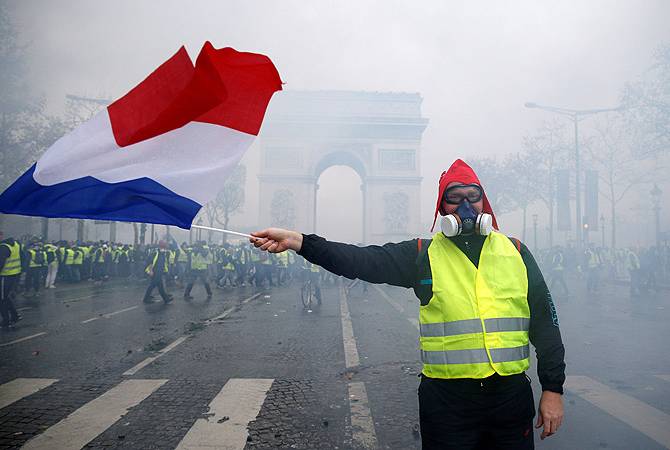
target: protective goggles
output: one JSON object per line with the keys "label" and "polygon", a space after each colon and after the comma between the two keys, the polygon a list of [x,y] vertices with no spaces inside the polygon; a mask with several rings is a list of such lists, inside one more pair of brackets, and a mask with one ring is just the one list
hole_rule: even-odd
{"label": "protective goggles", "polygon": [[480,201],[483,195],[483,191],[481,187],[475,184],[470,184],[466,185],[459,185],[448,188],[443,195],[443,200],[449,204],[458,205],[466,198],[470,203],[474,203]]}

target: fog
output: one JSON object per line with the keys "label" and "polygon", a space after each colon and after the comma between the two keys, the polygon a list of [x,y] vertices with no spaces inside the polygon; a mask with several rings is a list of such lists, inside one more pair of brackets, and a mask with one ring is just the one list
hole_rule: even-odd
{"label": "fog", "polygon": [[[667,23],[670,5],[665,1],[589,2],[422,2],[420,7],[411,2],[199,2],[196,6],[178,2],[145,2],[119,1],[114,3],[7,1],[28,54],[30,89],[45,95],[50,111],[62,112],[67,93],[115,99],[126,92],[184,43],[193,57],[206,39],[222,46],[268,54],[277,67],[287,90],[340,90],[419,93],[423,97],[422,112],[430,121],[421,141],[421,229],[413,232],[424,232],[432,217],[437,177],[457,157],[503,157],[520,151],[524,136],[532,135],[545,121],[558,120],[549,113],[523,108],[525,101],[571,108],[602,108],[618,106],[623,85],[640,77],[651,64],[654,51],[670,38]],[[243,213],[233,220],[239,225],[257,225],[258,212],[253,200],[257,190],[252,172],[247,179],[249,194]],[[518,210],[500,220],[508,232],[522,235],[519,215]],[[586,131],[592,124],[589,118],[583,126]],[[327,194],[329,187],[327,182],[320,187]],[[340,197],[344,206],[353,200]],[[254,154],[246,156],[253,167]]]}

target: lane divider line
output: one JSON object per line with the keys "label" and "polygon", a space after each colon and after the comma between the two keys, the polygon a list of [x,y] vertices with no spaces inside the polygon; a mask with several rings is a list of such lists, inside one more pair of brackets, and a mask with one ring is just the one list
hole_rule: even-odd
{"label": "lane divider line", "polygon": [[656,377],[665,381],[670,382],[670,375],[664,374],[657,374]]}
{"label": "lane divider line", "polygon": [[58,379],[28,378],[17,378],[9,382],[0,385],[0,409],[1,409],[23,398],[33,394],[45,388],[58,381]]}
{"label": "lane divider line", "polygon": [[[210,325],[216,322],[216,321],[224,319],[237,309],[233,307],[226,310],[221,314],[206,320],[204,325]],[[246,304],[258,297],[263,293],[259,292],[243,300],[239,305]]]}
{"label": "lane divider line", "polygon": [[33,335],[28,336],[21,338],[8,342],[0,344],[0,347],[3,347],[11,345],[25,341],[48,334],[45,332],[41,332]]}
{"label": "lane divider line", "polygon": [[622,393],[586,376],[568,376],[566,380],[566,387],[580,397],[647,436],[665,447],[670,449],[670,415],[651,406],[631,396]]}
{"label": "lane divider line", "polygon": [[342,331],[345,359],[345,365],[347,369],[359,366],[360,362],[359,356],[353,331],[353,327],[344,288],[341,284],[340,286],[340,307],[342,327]]}
{"label": "lane divider line", "polygon": [[153,362],[173,349],[183,342],[188,339],[189,336],[182,336],[177,339],[162,349],[157,352],[157,355],[149,357],[145,359],[130,369],[126,371],[121,375],[125,376],[130,376],[136,374],[137,372]]}
{"label": "lane divider line", "polygon": [[77,449],[82,448],[126,414],[129,409],[137,405],[168,381],[164,379],[146,380],[137,379],[124,381],[98,397],[79,408],[62,420],[27,442],[22,448],[29,450]]}
{"label": "lane divider line", "polygon": [[229,450],[243,450],[247,444],[248,432],[248,424],[257,417],[274,380],[270,379],[247,379],[231,378],[209,404],[208,418],[197,419],[178,445],[176,450],[209,449],[219,448]]}
{"label": "lane divider line", "polygon": [[348,385],[350,412],[350,416],[353,441],[359,445],[356,446],[367,449],[374,449],[378,448],[374,424],[369,406],[367,394],[364,382],[350,382]]}
{"label": "lane divider line", "polygon": [[92,322],[101,318],[110,318],[118,314],[132,310],[136,309],[139,307],[138,305],[126,308],[116,311],[104,314],[82,321],[80,322],[83,324]]}

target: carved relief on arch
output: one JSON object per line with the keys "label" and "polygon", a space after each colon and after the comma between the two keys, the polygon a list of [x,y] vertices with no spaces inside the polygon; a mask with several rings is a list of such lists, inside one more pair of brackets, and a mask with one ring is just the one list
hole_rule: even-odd
{"label": "carved relief on arch", "polygon": [[296,212],[295,197],[292,191],[285,189],[281,189],[274,192],[270,205],[271,221],[272,225],[283,228],[292,229],[296,228]]}
{"label": "carved relief on arch", "polygon": [[407,232],[407,226],[409,222],[409,196],[404,192],[394,192],[392,193],[384,193],[383,197],[384,205],[384,213],[385,233],[390,234],[403,234]]}

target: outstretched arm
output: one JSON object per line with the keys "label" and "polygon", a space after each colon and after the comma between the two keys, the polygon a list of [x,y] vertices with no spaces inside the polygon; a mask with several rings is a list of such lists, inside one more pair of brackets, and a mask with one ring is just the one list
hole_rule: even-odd
{"label": "outstretched arm", "polygon": [[322,267],[335,274],[344,276],[351,279],[357,278],[374,283],[387,283],[393,285],[405,287],[413,287],[416,279],[416,271],[417,243],[415,239],[398,243],[389,243],[382,246],[374,245],[362,247],[354,245],[329,241],[316,235],[304,235],[297,232],[275,228],[270,228],[252,234],[251,242],[258,248],[274,253],[278,253],[290,249],[295,251],[309,261]]}

